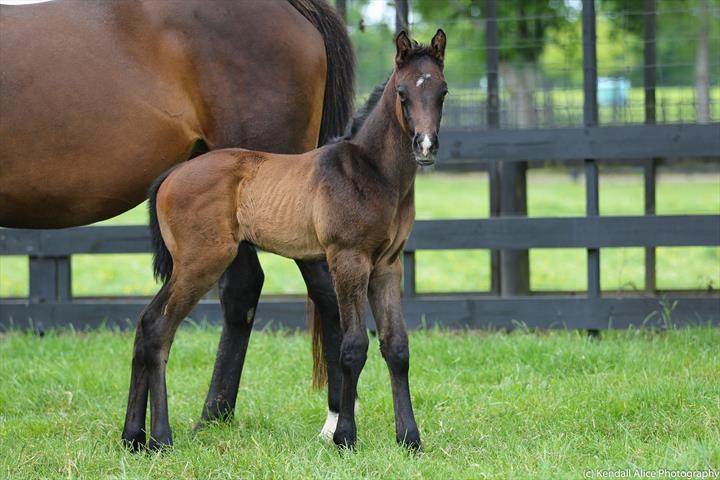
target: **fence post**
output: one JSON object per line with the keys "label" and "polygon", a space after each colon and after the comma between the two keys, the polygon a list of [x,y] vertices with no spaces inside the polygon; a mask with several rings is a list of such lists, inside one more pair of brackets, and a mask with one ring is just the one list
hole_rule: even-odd
{"label": "fence post", "polygon": [[[499,128],[499,103],[497,29],[496,0],[485,0],[486,34],[486,47],[487,105],[486,109],[487,125],[488,129],[494,129]],[[497,162],[491,160],[488,166],[489,198],[490,216],[495,217],[500,215],[499,171]],[[500,295],[501,289],[500,250],[491,250],[491,294]]]}
{"label": "fence post", "polygon": [[[30,304],[51,304],[66,303],[71,300],[71,287],[70,256],[53,257],[29,256],[29,296],[28,300]],[[33,326],[37,332],[44,332],[45,326],[40,320]]]}
{"label": "fence post", "polygon": [[338,14],[342,19],[345,24],[347,24],[347,13],[346,0],[335,0],[335,3],[336,11]]}
{"label": "fence post", "polygon": [[[644,90],[645,124],[656,124],[656,20],[655,15],[656,5],[655,0],[644,0]],[[656,202],[656,158],[649,158],[644,165],[644,214],[649,215],[654,215]],[[650,247],[645,249],[645,291],[650,292],[656,291],[656,252],[655,248]]]}
{"label": "fence post", "polygon": [[[514,216],[527,216],[527,163],[521,161],[503,162],[489,169],[491,204],[491,215]],[[504,296],[529,294],[529,255],[527,250],[505,249],[499,252],[495,251],[491,254],[493,267],[499,265],[499,273],[494,273],[492,279],[493,293],[499,286],[499,293]],[[485,0],[486,30],[486,53],[488,88],[488,107],[487,112],[488,128],[499,128],[498,41],[496,0]]]}
{"label": "fence post", "polygon": [[409,23],[408,19],[409,17],[409,13],[408,0],[395,0],[396,13],[395,32],[396,34],[403,30],[410,35]]}
{"label": "fence post", "polygon": [[[583,110],[584,126],[589,127],[598,126],[597,83],[596,32],[595,0],[582,0],[582,36],[583,54],[584,106]],[[595,159],[585,159],[586,191],[586,216],[591,217],[599,215],[599,192],[598,167]],[[587,251],[587,299],[596,299],[600,297],[600,249],[590,247]],[[599,337],[599,329],[589,329],[588,334],[592,337]]]}

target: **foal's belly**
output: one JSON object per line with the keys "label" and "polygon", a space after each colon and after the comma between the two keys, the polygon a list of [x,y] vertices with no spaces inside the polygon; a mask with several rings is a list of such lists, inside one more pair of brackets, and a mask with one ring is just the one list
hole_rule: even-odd
{"label": "foal's belly", "polygon": [[325,258],[325,252],[318,240],[313,223],[311,210],[300,207],[291,197],[279,197],[276,202],[255,198],[243,203],[238,210],[237,214],[240,238],[253,244],[264,250],[286,257],[301,260],[316,260]]}
{"label": "foal's belly", "polygon": [[289,258],[300,260],[320,260],[325,258],[325,252],[318,242],[311,239],[306,236],[298,236],[278,234],[276,230],[267,226],[262,226],[255,230],[254,239],[249,241],[263,250],[270,252]]}

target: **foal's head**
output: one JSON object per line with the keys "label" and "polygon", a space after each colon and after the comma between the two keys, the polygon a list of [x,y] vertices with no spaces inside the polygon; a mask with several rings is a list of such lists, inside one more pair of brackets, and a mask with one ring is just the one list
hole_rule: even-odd
{"label": "foal's head", "polygon": [[446,35],[440,28],[427,46],[421,46],[411,40],[403,30],[396,38],[397,50],[395,60],[394,88],[396,92],[395,113],[402,128],[412,140],[412,147],[418,164],[424,166],[433,164],[439,147],[438,134],[444,98],[448,91],[443,72]]}

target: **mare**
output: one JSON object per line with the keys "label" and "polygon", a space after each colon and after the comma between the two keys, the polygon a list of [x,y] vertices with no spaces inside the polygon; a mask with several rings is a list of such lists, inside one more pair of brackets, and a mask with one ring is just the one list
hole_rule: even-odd
{"label": "mare", "polygon": [[287,257],[308,261],[327,260],[338,300],[342,338],[339,362],[342,374],[339,416],[332,440],[340,447],[352,447],[356,444],[355,402],[358,379],[366,360],[369,341],[365,325],[364,304],[368,299],[378,328],[381,351],[390,371],[397,443],[419,450],[421,442],[412,407],[409,388],[409,345],[400,303],[401,255],[414,221],[414,183],[418,165],[432,165],[438,148],[438,132],[446,89],[443,71],[446,36],[440,29],[426,48],[411,41],[403,31],[396,38],[395,68],[381,92],[366,109],[366,118],[344,139],[298,156],[237,149],[216,150],[179,166],[157,179],[149,192],[156,273],[165,281],[163,287],[142,313],[138,323],[132,365],[131,384],[123,439],[136,447],[144,439],[146,403],[149,391],[151,418],[149,449],[172,444],[168,413],[165,369],[172,341],[179,324],[231,263],[240,244],[251,244]]}
{"label": "mare", "polygon": [[[341,135],[352,114],[354,66],[351,44],[342,21],[323,0],[228,1],[224,0],[159,1],[155,0],[71,1],[57,0],[46,3],[18,6],[0,5],[0,226],[24,228],[63,228],[95,222],[123,213],[144,200],[151,182],[171,166],[210,150],[239,146],[278,153],[304,153]],[[225,319],[212,380],[202,414],[203,420],[226,419],[232,415],[254,315],[264,277],[254,248],[243,242],[220,278],[220,293]],[[326,356],[339,356],[340,331],[336,301],[326,263],[299,260],[299,266],[315,306],[314,325],[323,330]],[[340,386],[338,361],[329,362],[328,407],[337,411]],[[204,162],[196,162],[194,168],[205,170]]]}
{"label": "mare", "polygon": [[[172,166],[209,150],[238,146],[282,153],[304,153],[342,134],[352,112],[354,66],[352,48],[342,21],[324,0],[225,1],[215,0],[85,2],[57,0],[43,4],[0,7],[0,226],[24,228],[64,228],[91,223],[122,213],[144,200],[152,180]],[[255,249],[243,242],[220,279],[220,293],[225,319],[211,383],[202,413],[202,420],[229,419],[232,415],[263,276]],[[328,375],[328,408],[337,412],[340,392],[339,354],[340,334],[337,305],[326,262],[297,261],[315,307],[312,327],[323,338]]]}

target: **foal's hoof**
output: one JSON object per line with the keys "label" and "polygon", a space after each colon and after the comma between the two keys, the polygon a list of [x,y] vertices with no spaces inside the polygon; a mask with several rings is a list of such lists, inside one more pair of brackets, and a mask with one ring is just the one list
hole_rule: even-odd
{"label": "foal's hoof", "polygon": [[168,449],[173,446],[171,434],[166,435],[152,436],[151,437],[147,445],[148,450],[157,452]]}
{"label": "foal's hoof", "polygon": [[356,443],[356,432],[353,430],[347,429],[349,430],[342,429],[338,427],[335,432],[333,436],[333,441],[337,447],[341,450],[354,450]]}
{"label": "foal's hoof", "polygon": [[144,449],[146,440],[145,432],[141,430],[133,433],[123,431],[122,435],[122,439],[124,446],[134,452],[137,452]]}

